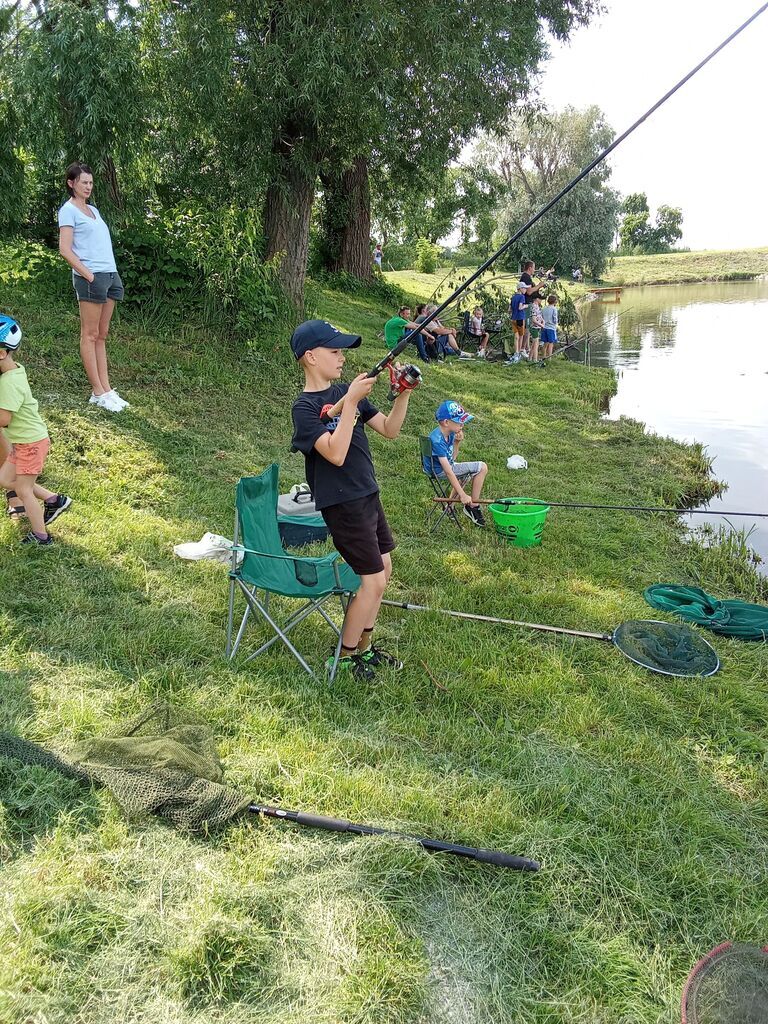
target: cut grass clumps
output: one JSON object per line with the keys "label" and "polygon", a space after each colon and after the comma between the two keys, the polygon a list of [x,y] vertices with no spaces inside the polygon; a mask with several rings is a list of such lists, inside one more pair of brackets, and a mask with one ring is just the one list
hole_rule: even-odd
{"label": "cut grass clumps", "polygon": [[[707,680],[665,678],[641,671],[605,644],[386,608],[377,635],[407,663],[402,673],[384,672],[372,686],[340,678],[331,688],[302,674],[288,652],[275,649],[244,666],[223,661],[227,568],[174,559],[173,544],[231,530],[235,481],[279,461],[283,490],[304,479],[303,460],[290,454],[290,403],[301,385],[284,336],[264,339],[253,349],[190,324],[117,318],[110,344],[116,382],[133,407],[113,418],[91,407],[78,356],[75,302],[26,280],[0,290],[0,307],[23,323],[25,365],[54,440],[44,483],[72,494],[75,504],[55,523],[56,546],[41,552],[22,549],[15,525],[0,521],[0,727],[64,753],[89,736],[107,734],[161,698],[204,717],[219,739],[228,782],[271,803],[534,857],[544,866],[535,876],[430,855],[406,842],[347,837],[247,819],[205,839],[181,835],[156,821],[126,821],[107,791],[90,790],[46,771],[0,762],[0,1020],[87,1024],[121,1021],[150,1024],[673,1024],[684,978],[697,957],[726,937],[765,942],[766,805],[765,756],[768,662],[765,646],[717,638],[723,671]],[[717,491],[704,451],[645,434],[640,424],[599,418],[612,375],[557,360],[545,371],[474,364],[429,364],[398,442],[371,441],[384,503],[398,541],[390,596],[404,601],[601,632],[650,613],[640,595],[651,582],[695,583],[718,595],[765,601],[768,596],[740,548],[689,543],[676,517],[552,508],[541,547],[520,551],[469,525],[429,533],[429,492],[418,462],[417,436],[431,431],[438,402],[455,397],[475,415],[461,454],[489,463],[488,497],[520,494],[521,479],[504,468],[512,452],[528,458],[524,494],[607,504],[685,504]],[[377,334],[393,310],[368,294],[316,290],[316,313],[365,339],[349,356],[348,375],[370,367],[385,349]],[[320,619],[296,628],[296,643],[316,668],[327,658],[333,635]],[[423,300],[435,286],[415,279],[405,286]],[[387,410],[384,381],[372,397]]]}

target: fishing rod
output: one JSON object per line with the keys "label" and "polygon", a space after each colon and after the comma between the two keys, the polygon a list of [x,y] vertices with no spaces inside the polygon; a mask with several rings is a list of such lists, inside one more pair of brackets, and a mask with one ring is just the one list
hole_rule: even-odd
{"label": "fishing rod", "polygon": [[434,320],[481,276],[531,228],[628,137],[685,84],[766,10],[768,6],[767,1],[704,58],[658,100],[639,118],[596,157],[518,230],[461,285],[420,324],[418,329],[414,329],[404,336],[404,340],[410,342]]}
{"label": "fishing rod", "polygon": [[[685,509],[665,507],[639,506],[631,506],[566,502],[541,501],[510,499],[479,499],[475,504],[488,505],[519,506],[541,506],[569,508],[654,513],[666,513],[678,515],[690,515],[694,514],[726,516],[742,516],[754,518],[768,518],[768,513],[744,511],[727,511],[700,509]],[[434,497],[433,501],[441,503],[456,503],[459,499],[453,498]]]}

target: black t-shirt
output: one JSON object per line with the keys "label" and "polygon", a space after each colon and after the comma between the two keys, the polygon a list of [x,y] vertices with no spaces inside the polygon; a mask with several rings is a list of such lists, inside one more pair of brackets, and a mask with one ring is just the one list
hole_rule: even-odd
{"label": "black t-shirt", "polygon": [[[527,285],[528,289],[534,287],[534,282],[530,274],[526,272],[521,272],[519,280]],[[543,287],[540,283],[533,292],[526,290],[526,294],[530,297],[537,295],[542,295]]]}
{"label": "black t-shirt", "polygon": [[294,429],[293,446],[304,454],[306,477],[318,510],[359,499],[379,491],[364,426],[379,411],[367,398],[358,403],[358,413],[347,455],[341,467],[334,465],[315,450],[315,442],[326,432],[333,432],[338,424],[339,416],[325,424],[320,418],[322,408],[326,405],[334,405],[348,391],[349,383],[335,383],[321,392],[302,392],[293,404],[292,415]]}

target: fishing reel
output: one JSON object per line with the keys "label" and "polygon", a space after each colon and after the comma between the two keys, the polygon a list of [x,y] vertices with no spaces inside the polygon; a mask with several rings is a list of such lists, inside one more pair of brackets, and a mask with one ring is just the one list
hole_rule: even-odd
{"label": "fishing reel", "polygon": [[415,365],[409,364],[396,368],[391,364],[388,366],[390,379],[390,391],[388,397],[389,401],[394,401],[401,393],[411,390],[418,386],[422,380],[422,374],[419,368]]}

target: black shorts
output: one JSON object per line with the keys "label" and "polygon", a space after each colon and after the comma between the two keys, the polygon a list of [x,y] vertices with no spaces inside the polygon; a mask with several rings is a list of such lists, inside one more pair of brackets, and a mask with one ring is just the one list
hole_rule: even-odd
{"label": "black shorts", "polygon": [[382,555],[391,552],[396,546],[377,492],[357,500],[324,508],[321,513],[328,527],[338,552],[358,575],[370,575],[384,570]]}

